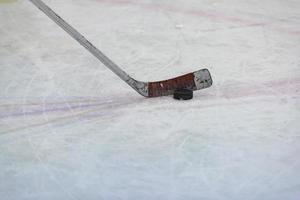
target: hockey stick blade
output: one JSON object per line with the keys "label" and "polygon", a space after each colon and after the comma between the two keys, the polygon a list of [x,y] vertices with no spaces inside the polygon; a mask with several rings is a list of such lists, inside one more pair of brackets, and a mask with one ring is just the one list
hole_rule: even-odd
{"label": "hockey stick blade", "polygon": [[140,94],[145,97],[156,97],[169,95],[173,94],[176,89],[186,89],[197,90],[206,88],[212,86],[212,79],[208,70],[204,69],[175,78],[167,80],[155,82],[144,82],[138,81],[132,78],[117,65],[83,36],[75,29],[64,20],[42,1],[40,0],[30,0],[33,4],[43,12],[58,25],[64,30],[79,43],[84,47],[100,61],[108,68],[118,76]]}
{"label": "hockey stick blade", "polygon": [[156,97],[163,96],[172,95],[176,89],[188,89],[193,90],[193,91],[207,88],[211,86],[213,82],[210,73],[207,69],[203,69],[198,71],[181,76],[171,79],[163,81],[153,82],[149,82],[148,85],[148,97]]}

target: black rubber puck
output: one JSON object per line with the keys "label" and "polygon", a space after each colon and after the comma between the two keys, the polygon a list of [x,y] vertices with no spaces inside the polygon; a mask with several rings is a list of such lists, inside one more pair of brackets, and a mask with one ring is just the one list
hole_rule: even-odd
{"label": "black rubber puck", "polygon": [[189,100],[193,98],[193,91],[189,89],[178,89],[174,91],[174,96],[173,94],[174,99],[181,100],[181,99],[184,100]]}

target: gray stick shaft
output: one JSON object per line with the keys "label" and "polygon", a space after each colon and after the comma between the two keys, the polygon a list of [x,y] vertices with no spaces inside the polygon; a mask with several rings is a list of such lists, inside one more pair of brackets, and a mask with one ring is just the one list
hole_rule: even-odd
{"label": "gray stick shaft", "polygon": [[65,21],[43,2],[40,0],[30,0],[32,3],[42,11],[57,24],[71,36],[97,58],[107,67],[132,87],[131,82],[131,77],[126,73],[112,61],[98,49],[76,30]]}

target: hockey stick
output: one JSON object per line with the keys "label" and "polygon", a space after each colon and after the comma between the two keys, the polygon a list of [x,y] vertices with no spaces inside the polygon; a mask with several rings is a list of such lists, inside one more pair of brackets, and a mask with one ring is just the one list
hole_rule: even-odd
{"label": "hockey stick", "polygon": [[117,75],[124,81],[140,94],[145,97],[156,97],[169,95],[173,94],[176,89],[184,89],[197,90],[206,88],[212,86],[212,79],[208,70],[204,69],[168,80],[153,82],[144,82],[138,81],[132,78],[111,60],[92,44],[83,36],[59,16],[50,8],[46,4],[40,0],[30,0],[33,4],[43,12],[51,19],[71,36],[97,58],[107,67]]}

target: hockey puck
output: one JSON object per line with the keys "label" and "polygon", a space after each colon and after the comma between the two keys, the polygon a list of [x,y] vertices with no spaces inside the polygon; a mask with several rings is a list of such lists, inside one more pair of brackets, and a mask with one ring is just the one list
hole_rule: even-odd
{"label": "hockey puck", "polygon": [[179,100],[189,100],[193,98],[193,91],[189,89],[178,89],[174,91],[174,93],[173,98]]}

